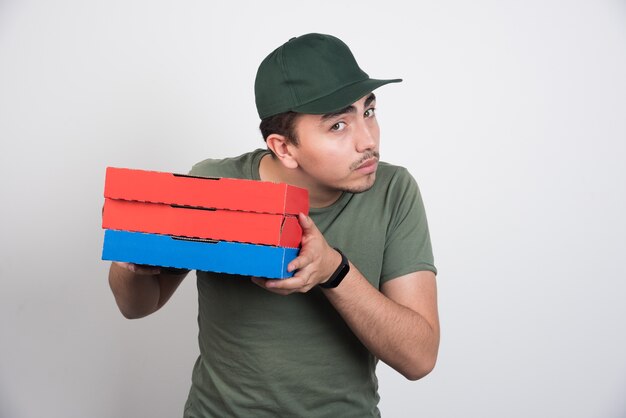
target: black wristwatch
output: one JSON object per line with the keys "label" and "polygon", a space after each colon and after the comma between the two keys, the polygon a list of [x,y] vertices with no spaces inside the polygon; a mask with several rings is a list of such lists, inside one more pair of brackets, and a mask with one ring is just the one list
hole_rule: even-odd
{"label": "black wristwatch", "polygon": [[320,287],[328,289],[329,288],[336,288],[341,282],[350,270],[350,265],[348,260],[344,254],[337,248],[333,248],[342,256],[341,262],[339,266],[327,281],[319,284]]}

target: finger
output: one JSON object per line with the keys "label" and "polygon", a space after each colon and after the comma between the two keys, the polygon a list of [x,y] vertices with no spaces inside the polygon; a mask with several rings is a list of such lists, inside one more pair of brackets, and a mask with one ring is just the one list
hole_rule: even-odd
{"label": "finger", "polygon": [[264,288],[266,288],[265,282],[268,280],[257,277],[251,277],[251,281],[258,286]]}
{"label": "finger", "polygon": [[143,275],[150,275],[159,274],[161,270],[160,267],[144,265],[131,263],[126,263],[128,269],[136,274]]}
{"label": "finger", "polygon": [[133,272],[135,271],[135,267],[134,264],[126,262],[123,262],[113,261],[112,264],[116,265],[119,267],[130,271]]}
{"label": "finger", "polygon": [[287,296],[295,292],[291,290],[275,289],[267,289],[266,287],[266,290],[272,293],[277,294],[283,296]]}
{"label": "finger", "polygon": [[310,217],[301,212],[300,212],[298,216],[299,223],[303,231],[303,235],[305,235],[313,233],[318,230],[315,224]]}
{"label": "finger", "polygon": [[299,291],[307,286],[308,281],[305,277],[299,276],[294,276],[294,277],[286,279],[267,280],[265,284],[266,288],[271,289],[283,290],[294,291]]}
{"label": "finger", "polygon": [[306,254],[300,254],[300,255],[290,262],[287,267],[287,271],[290,273],[295,271],[297,270],[301,270],[312,262],[312,259]]}
{"label": "finger", "polygon": [[293,293],[293,290],[282,289],[278,288],[271,288],[273,287],[267,285],[268,282],[271,282],[271,280],[259,278],[257,277],[253,277],[252,276],[251,281],[260,287],[273,293],[285,296],[290,294]]}

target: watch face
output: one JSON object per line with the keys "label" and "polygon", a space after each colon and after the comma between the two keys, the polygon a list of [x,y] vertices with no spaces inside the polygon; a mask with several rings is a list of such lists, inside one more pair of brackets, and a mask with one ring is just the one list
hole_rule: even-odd
{"label": "watch face", "polygon": [[335,280],[340,280],[344,278],[347,274],[349,271],[349,264],[345,263],[347,264],[342,264],[341,269],[337,274]]}

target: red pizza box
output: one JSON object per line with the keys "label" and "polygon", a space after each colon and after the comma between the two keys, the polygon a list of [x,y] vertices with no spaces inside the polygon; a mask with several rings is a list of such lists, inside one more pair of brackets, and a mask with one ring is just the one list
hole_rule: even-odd
{"label": "red pizza box", "polygon": [[296,216],[300,212],[308,215],[308,190],[287,184],[228,178],[198,177],[171,173],[120,168],[108,167],[106,171],[104,198],[165,204],[198,208],[217,209]]}
{"label": "red pizza box", "polygon": [[302,233],[301,228],[296,217],[289,215],[272,214],[213,209],[154,203],[112,199],[106,198],[103,211],[102,228],[109,229],[160,234],[238,242],[297,248],[300,244]]}

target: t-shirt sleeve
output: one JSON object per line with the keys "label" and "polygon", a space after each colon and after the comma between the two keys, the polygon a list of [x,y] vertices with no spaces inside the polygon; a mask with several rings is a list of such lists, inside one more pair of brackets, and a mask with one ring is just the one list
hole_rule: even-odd
{"label": "t-shirt sleeve", "polygon": [[416,181],[406,169],[402,168],[397,171],[389,186],[388,193],[386,197],[391,213],[391,218],[388,225],[380,283],[414,272],[427,270],[437,273],[434,262],[430,237],[426,215],[421,195]]}

